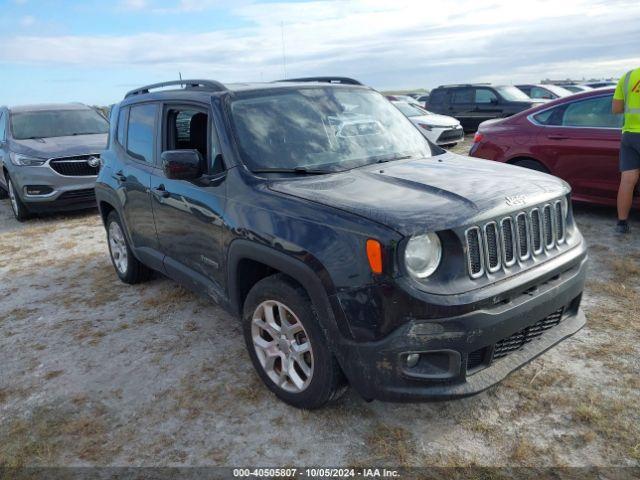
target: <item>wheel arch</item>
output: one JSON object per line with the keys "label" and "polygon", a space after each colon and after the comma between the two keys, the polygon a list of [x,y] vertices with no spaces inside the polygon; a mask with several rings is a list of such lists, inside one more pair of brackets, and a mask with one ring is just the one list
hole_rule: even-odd
{"label": "wheel arch", "polygon": [[318,312],[318,316],[330,342],[338,334],[351,336],[350,332],[343,330],[347,328],[345,322],[338,322],[336,317],[339,313],[339,309],[335,309],[330,297],[336,290],[331,280],[321,278],[317,271],[308,264],[299,259],[270,247],[247,240],[237,239],[230,244],[227,257],[227,274],[229,299],[230,307],[236,315],[242,316],[243,304],[250,289],[260,280],[268,276],[278,273],[286,275],[304,288]]}
{"label": "wheel arch", "polygon": [[515,156],[507,160],[505,163],[509,164],[514,165],[519,162],[524,161],[531,161],[540,164],[546,171],[546,173],[551,173],[551,169],[542,161],[532,156],[522,155],[518,155],[520,156]]}
{"label": "wheel arch", "polygon": [[112,211],[116,211],[116,208],[110,203],[104,200],[102,200],[98,202],[98,207],[103,224],[106,226],[108,216]]}

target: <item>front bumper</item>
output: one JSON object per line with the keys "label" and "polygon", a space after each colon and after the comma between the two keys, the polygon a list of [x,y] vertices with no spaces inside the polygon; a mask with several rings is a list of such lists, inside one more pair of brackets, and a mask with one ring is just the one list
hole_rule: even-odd
{"label": "front bumper", "polygon": [[[585,325],[585,317],[579,306],[585,280],[587,259],[585,252],[574,264],[546,274],[535,287],[515,295],[508,301],[453,317],[422,320],[417,318],[407,322],[380,340],[367,342],[350,342],[342,347],[343,355],[341,363],[352,386],[366,398],[390,401],[443,400],[464,397],[478,393],[499,382],[512,372],[579,330]],[[553,319],[561,308],[562,314],[560,323],[545,330],[539,335],[499,359],[493,356],[522,340],[524,332],[533,332],[549,318]],[[416,367],[407,367],[407,356],[416,353],[422,355]]]}
{"label": "front bumper", "polygon": [[453,145],[463,140],[464,136],[464,132],[461,125],[457,125],[456,127],[446,128],[439,130],[439,134],[436,140],[437,145],[444,146]]}
{"label": "front bumper", "polygon": [[[23,166],[10,169],[10,175],[20,198],[30,212],[59,211],[92,208],[96,206],[94,189],[96,176],[62,176],[46,165],[34,167]],[[47,192],[39,195],[28,194],[28,190],[35,185]]]}

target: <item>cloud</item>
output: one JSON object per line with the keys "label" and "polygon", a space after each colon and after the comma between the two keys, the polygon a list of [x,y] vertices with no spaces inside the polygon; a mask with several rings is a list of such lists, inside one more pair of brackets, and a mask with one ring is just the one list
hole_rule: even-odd
{"label": "cloud", "polygon": [[[184,75],[207,76],[224,81],[273,79],[283,77],[282,40],[283,32],[288,76],[335,74],[354,76],[379,88],[425,86],[448,82],[464,82],[490,79],[497,82],[530,81],[553,76],[568,77],[618,75],[640,62],[636,47],[627,40],[636,36],[640,5],[636,2],[603,2],[599,0],[530,1],[525,9],[520,2],[498,1],[490,5],[471,0],[459,0],[453,10],[447,2],[427,3],[404,0],[317,1],[297,3],[250,3],[237,0],[230,12],[247,27],[200,33],[142,33],[123,35],[18,36],[0,39],[0,62],[39,64],[74,65],[109,70],[136,66],[150,69],[160,75],[182,71]],[[209,1],[182,0],[176,7],[184,10],[228,6],[227,0]],[[145,0],[127,0],[126,4],[132,9]]]}
{"label": "cloud", "polygon": [[125,10],[142,10],[146,8],[150,5],[148,0],[121,0],[118,5],[119,8]]}
{"label": "cloud", "polygon": [[20,26],[25,28],[33,26],[36,22],[36,18],[35,17],[30,15],[26,15],[21,18],[19,22]]}

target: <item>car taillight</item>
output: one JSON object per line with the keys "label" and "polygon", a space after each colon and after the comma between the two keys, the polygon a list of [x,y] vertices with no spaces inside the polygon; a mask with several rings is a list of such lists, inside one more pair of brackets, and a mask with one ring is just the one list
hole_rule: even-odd
{"label": "car taillight", "polygon": [[473,141],[474,143],[478,143],[482,141],[484,137],[482,133],[476,132],[478,133],[475,133]]}

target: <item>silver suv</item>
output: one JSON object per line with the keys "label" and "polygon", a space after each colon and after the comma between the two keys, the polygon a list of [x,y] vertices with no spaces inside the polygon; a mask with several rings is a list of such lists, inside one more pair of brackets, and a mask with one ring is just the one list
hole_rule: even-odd
{"label": "silver suv", "polygon": [[108,122],[100,113],[83,104],[49,104],[15,107],[0,107],[0,193],[9,196],[15,217],[20,221],[28,218],[29,214],[46,211],[91,208],[96,206],[94,189],[96,177],[100,168],[100,153],[106,146],[109,127]]}

